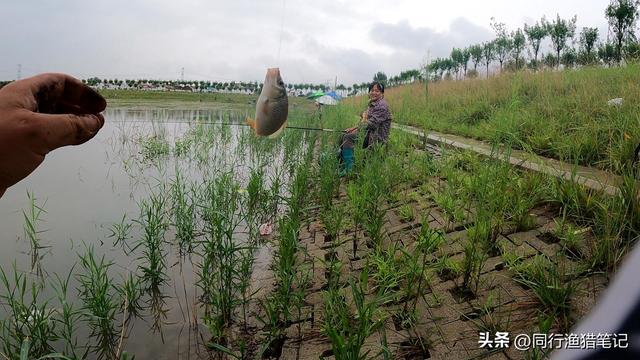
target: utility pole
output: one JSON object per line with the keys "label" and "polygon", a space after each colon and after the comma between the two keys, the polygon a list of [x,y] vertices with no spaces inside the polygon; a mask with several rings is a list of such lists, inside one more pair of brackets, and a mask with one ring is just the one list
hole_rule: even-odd
{"label": "utility pole", "polygon": [[184,81],[184,67],[182,67],[181,70],[181,81]]}
{"label": "utility pole", "polygon": [[17,69],[17,80],[20,80],[21,78],[21,64],[18,64]]}

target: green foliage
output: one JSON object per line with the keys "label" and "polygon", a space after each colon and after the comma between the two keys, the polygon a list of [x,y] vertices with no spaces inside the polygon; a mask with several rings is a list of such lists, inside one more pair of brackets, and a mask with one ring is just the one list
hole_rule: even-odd
{"label": "green foliage", "polygon": [[524,30],[534,54],[533,62],[535,67],[537,67],[537,58],[542,40],[548,36],[548,30],[545,25],[546,21],[543,16],[541,23],[537,22],[533,25],[529,26],[525,23]]}
{"label": "green foliage", "polygon": [[95,254],[93,247],[88,247],[84,255],[80,255],[80,264],[83,271],[78,276],[79,286],[79,297],[82,301],[83,317],[88,326],[90,331],[89,335],[92,340],[92,351],[96,352],[99,359],[109,359],[116,358],[118,337],[119,333],[117,326],[117,315],[121,306],[117,300],[115,285],[109,275],[109,270],[114,263],[105,260],[104,256],[98,259]]}
{"label": "green foliage", "polygon": [[139,143],[141,147],[141,153],[144,159],[151,161],[155,160],[159,158],[166,157],[170,154],[170,146],[167,140],[159,136],[150,136],[152,137],[140,138]]}
{"label": "green foliage", "polygon": [[384,325],[384,319],[379,310],[380,304],[384,302],[384,298],[379,294],[372,299],[366,298],[368,276],[366,271],[362,271],[359,279],[350,279],[350,288],[352,296],[352,303],[355,313],[351,312],[344,296],[337,291],[325,292],[325,321],[322,331],[330,340],[335,358],[346,360],[364,360],[372,357],[371,350],[362,351],[365,340]]}
{"label": "green foliage", "polygon": [[233,320],[236,308],[242,304],[245,288],[244,283],[248,270],[245,265],[247,256],[253,258],[253,247],[241,244],[234,240],[234,234],[242,219],[239,212],[241,199],[238,192],[239,186],[228,173],[206,182],[202,201],[199,206],[204,223],[203,233],[206,235],[202,245],[202,258],[198,271],[198,279],[196,285],[202,290],[201,303],[205,310],[204,322],[216,343],[227,336],[226,332]]}
{"label": "green foliage", "polygon": [[583,27],[583,28],[580,34],[580,45],[584,50],[587,56],[591,56],[592,52],[597,41],[599,36],[598,32],[598,28],[594,27]]}
{"label": "green foliage", "polygon": [[511,267],[515,274],[514,280],[529,288],[533,291],[540,303],[542,311],[549,316],[557,316],[566,328],[569,313],[571,308],[570,298],[576,292],[576,286],[573,281],[566,276],[564,269],[554,263],[544,255],[536,255],[532,260],[524,262],[522,261],[516,261]]}
{"label": "green foliage", "polygon": [[0,280],[3,286],[3,291],[0,297],[4,308],[9,316],[3,318],[0,324],[0,341],[2,345],[2,352],[7,358],[14,359],[22,358],[21,354],[26,352],[30,358],[35,358],[55,352],[54,343],[60,338],[58,334],[59,330],[57,321],[54,321],[55,312],[51,308],[48,300],[43,301],[41,297],[42,285],[27,278],[27,275],[17,271],[14,264],[12,277],[0,267]]}
{"label": "green foliage", "polygon": [[616,57],[619,63],[622,56],[622,45],[625,40],[635,40],[635,24],[639,15],[638,11],[639,3],[637,0],[613,0],[610,5],[608,5],[605,11],[605,14],[609,22],[610,27],[616,37]]}
{"label": "green foliage", "polygon": [[526,38],[523,31],[520,28],[515,31],[511,33],[511,39],[512,51],[514,55],[516,64],[516,69],[521,69],[521,64],[519,63],[520,55],[524,49],[526,44]]}
{"label": "green foliage", "polygon": [[152,193],[147,200],[143,200],[140,205],[141,213],[140,219],[134,221],[142,227],[142,236],[133,248],[133,252],[142,247],[142,254],[140,258],[143,262],[139,267],[142,273],[143,280],[147,289],[157,289],[167,281],[166,269],[167,265],[166,263],[165,234],[167,227],[165,206],[167,199],[166,195],[161,192],[156,193]]}
{"label": "green foliage", "polygon": [[373,79],[374,83],[376,81],[381,83],[386,86],[387,80],[387,75],[383,72],[378,72],[374,75]]}
{"label": "green foliage", "polygon": [[[556,55],[556,60],[560,60],[560,53],[566,46],[567,40],[572,39],[575,33],[577,17],[575,16],[569,20],[561,19],[559,13],[554,21],[550,22],[543,22],[547,32],[552,42]],[[556,66],[560,66],[558,61]]]}
{"label": "green foliage", "polygon": [[37,205],[35,196],[31,192],[27,192],[29,203],[28,212],[22,211],[24,220],[24,230],[25,236],[28,240],[30,245],[31,265],[31,269],[39,273],[41,272],[40,263],[44,255],[39,252],[47,247],[41,244],[40,234],[44,231],[38,229],[38,225],[42,220],[43,213],[46,213],[43,206]]}

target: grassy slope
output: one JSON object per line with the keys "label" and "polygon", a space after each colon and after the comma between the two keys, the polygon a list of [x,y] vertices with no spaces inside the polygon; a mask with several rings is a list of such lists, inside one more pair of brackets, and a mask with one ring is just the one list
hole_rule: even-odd
{"label": "grassy slope", "polygon": [[[635,101],[640,93],[640,65],[631,65],[623,68],[590,68],[573,71],[505,74],[489,78],[460,81],[445,81],[429,85],[429,98],[425,102],[425,85],[418,83],[387,90],[386,95],[396,121],[442,132],[462,135],[495,142],[511,142],[514,147],[528,149],[542,155],[584,165],[590,165],[622,174],[632,158],[634,147],[640,140],[639,104]],[[363,108],[365,99],[357,98],[345,102],[346,111],[357,113]],[[624,98],[624,105],[619,109],[607,106],[607,100],[618,97]]]}

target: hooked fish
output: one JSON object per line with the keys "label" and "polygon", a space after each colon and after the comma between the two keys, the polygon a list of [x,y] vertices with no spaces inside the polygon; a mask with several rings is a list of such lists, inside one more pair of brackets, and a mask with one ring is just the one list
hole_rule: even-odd
{"label": "hooked fish", "polygon": [[246,122],[254,131],[257,136],[277,137],[286,126],[288,113],[288,100],[285,86],[280,75],[279,68],[268,68],[264,84],[256,104],[256,110],[255,119],[247,118]]}

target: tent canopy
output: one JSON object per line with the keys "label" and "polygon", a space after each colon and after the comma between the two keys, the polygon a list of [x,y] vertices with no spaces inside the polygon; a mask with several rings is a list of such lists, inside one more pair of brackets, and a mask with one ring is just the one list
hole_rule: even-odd
{"label": "tent canopy", "polygon": [[336,100],[341,100],[342,98],[343,97],[339,95],[334,91],[333,90],[325,94],[335,99]]}
{"label": "tent canopy", "polygon": [[307,97],[309,99],[315,99],[320,97],[326,94],[323,93],[325,92],[319,91],[308,94]]}
{"label": "tent canopy", "polygon": [[335,105],[339,102],[337,100],[332,97],[328,95],[324,95],[322,96],[317,98],[316,101],[318,103],[325,105]]}

